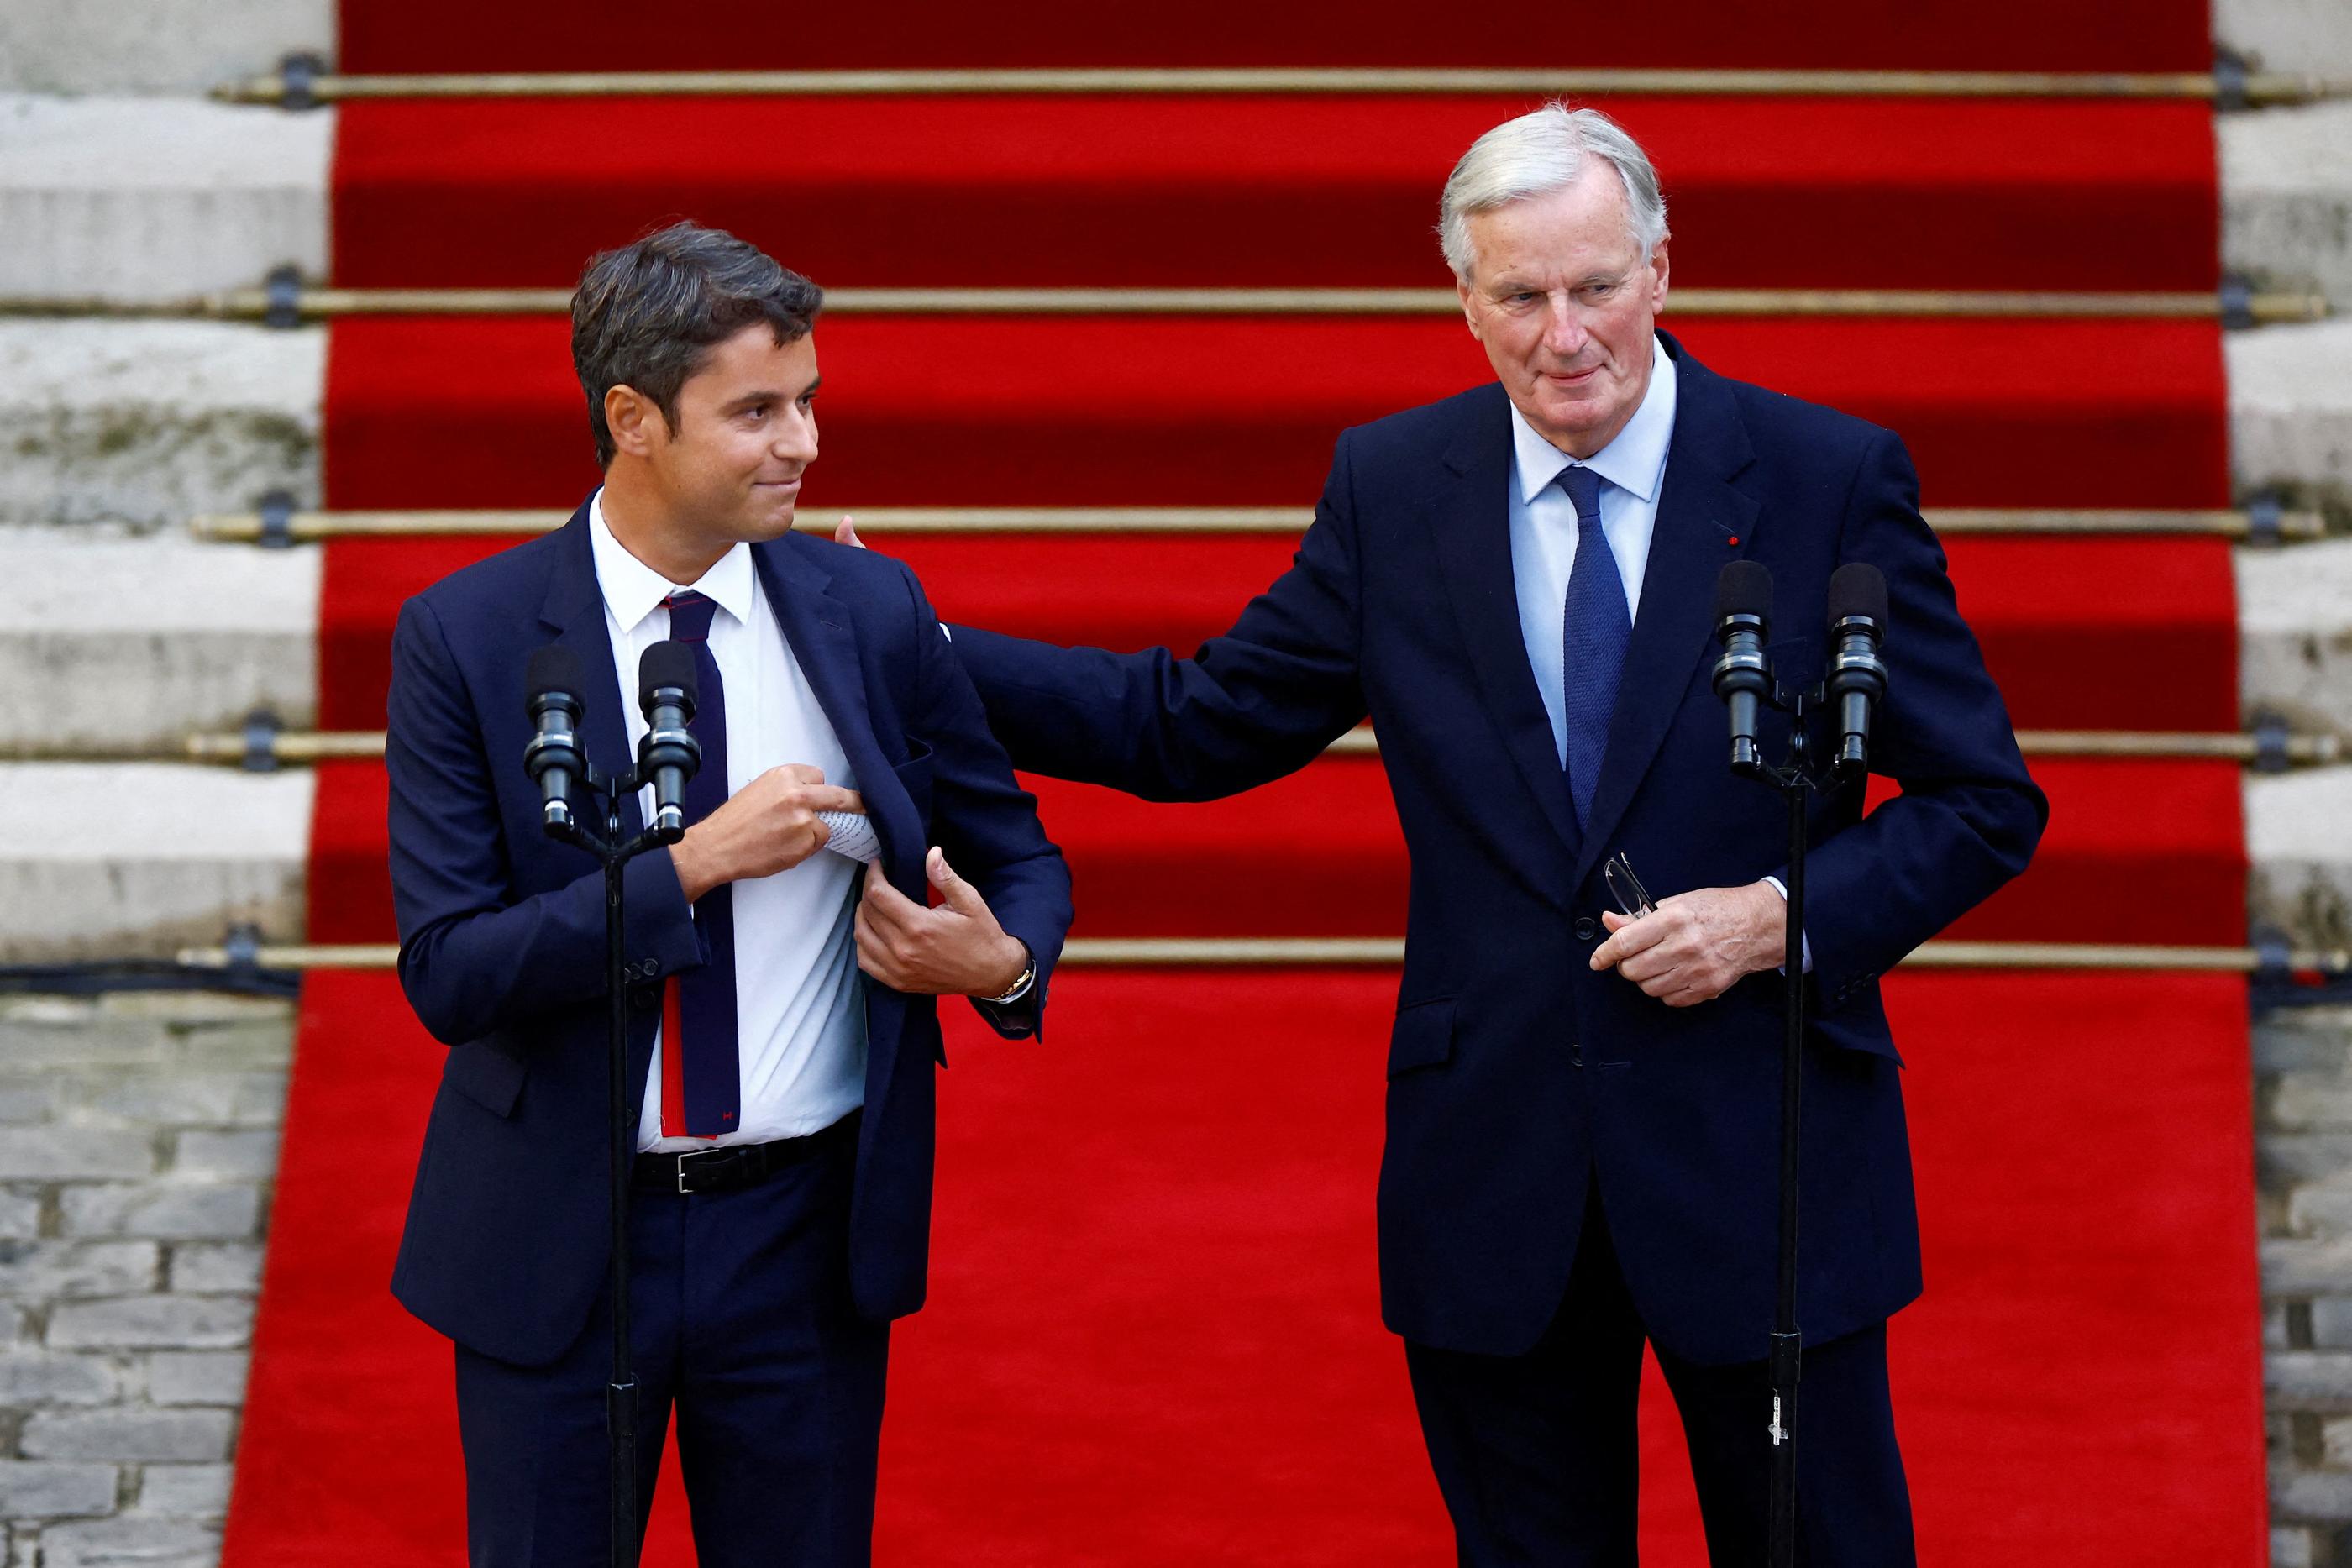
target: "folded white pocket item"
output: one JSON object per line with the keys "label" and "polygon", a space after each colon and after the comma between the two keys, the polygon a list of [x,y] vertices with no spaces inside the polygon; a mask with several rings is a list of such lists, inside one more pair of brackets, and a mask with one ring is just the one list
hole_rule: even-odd
{"label": "folded white pocket item", "polygon": [[821,811],[816,815],[830,831],[826,849],[856,862],[872,862],[879,859],[879,844],[869,818],[862,814],[844,811]]}

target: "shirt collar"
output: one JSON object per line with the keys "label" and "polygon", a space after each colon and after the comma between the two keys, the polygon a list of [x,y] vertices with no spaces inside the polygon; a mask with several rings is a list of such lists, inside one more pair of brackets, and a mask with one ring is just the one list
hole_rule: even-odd
{"label": "shirt collar", "polygon": [[[1678,398],[1675,364],[1654,335],[1651,374],[1644,398],[1627,424],[1607,446],[1582,462],[1601,477],[1648,503],[1655,501],[1671,443]],[[1530,425],[1515,403],[1510,406],[1517,476],[1522,503],[1530,503],[1554,482],[1561,471],[1578,461],[1550,444]]]}
{"label": "shirt collar", "polygon": [[613,533],[601,507],[601,488],[589,503],[589,524],[593,563],[603,597],[624,634],[634,633],[641,622],[672,593],[689,588],[705,595],[741,623],[750,624],[753,601],[753,569],[748,544],[739,542],[707,570],[697,583],[676,586],[630,552]]}

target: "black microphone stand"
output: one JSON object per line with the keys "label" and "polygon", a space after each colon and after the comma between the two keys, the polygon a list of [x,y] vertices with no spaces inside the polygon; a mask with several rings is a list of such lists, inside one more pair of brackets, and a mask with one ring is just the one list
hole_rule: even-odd
{"label": "black microphone stand", "polygon": [[596,854],[604,873],[610,1115],[611,1252],[610,1267],[611,1371],[606,1393],[610,1468],[610,1563],[613,1568],[633,1568],[639,1546],[636,1474],[637,1388],[631,1367],[628,1214],[636,1130],[629,1114],[627,1009],[623,915],[624,867],[635,855],[676,842],[684,831],[674,812],[656,817],[656,826],[625,839],[622,802],[650,781],[652,769],[643,764],[615,779],[583,760],[575,774],[602,808],[601,831],[580,824],[565,799],[550,800],[545,805],[544,826],[548,835]]}
{"label": "black microphone stand", "polygon": [[1784,1034],[1782,1065],[1777,1296],[1768,1365],[1771,1396],[1767,1558],[1769,1568],[1794,1568],[1796,1558],[1796,1403],[1802,1357],[1797,1314],[1801,1080],[1807,988],[1802,967],[1806,861],[1809,844],[1808,798],[1815,789],[1834,789],[1848,777],[1845,768],[1835,768],[1825,778],[1815,777],[1806,717],[1825,705],[1822,686],[1790,692],[1775,682],[1765,702],[1792,716],[1788,759],[1778,768],[1766,763],[1753,741],[1735,741],[1732,770],[1778,789],[1786,802],[1788,828],[1784,950]]}

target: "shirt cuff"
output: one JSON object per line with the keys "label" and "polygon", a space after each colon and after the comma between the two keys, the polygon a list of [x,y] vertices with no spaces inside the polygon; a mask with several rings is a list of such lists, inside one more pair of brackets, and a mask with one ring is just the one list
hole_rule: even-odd
{"label": "shirt cuff", "polygon": [[[1813,968],[1813,957],[1811,948],[1809,934],[1801,933],[1801,973],[1810,974]],[[1775,890],[1785,901],[1788,897],[1786,885],[1779,877],[1769,875],[1762,879]],[[1785,963],[1778,967],[1785,975]]]}

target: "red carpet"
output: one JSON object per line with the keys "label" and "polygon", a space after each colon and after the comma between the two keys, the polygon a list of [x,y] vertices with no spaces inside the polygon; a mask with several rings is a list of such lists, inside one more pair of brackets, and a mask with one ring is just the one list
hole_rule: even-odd
{"label": "red carpet", "polygon": [[2122,16],[2112,0],[1816,0],[1799,10],[1721,0],[1671,0],[1644,8],[1636,26],[1575,27],[1531,49],[1507,30],[1465,24],[1402,0],[1320,0],[1271,6],[1244,0],[1195,0],[1179,12],[1107,6],[1086,0],[1034,0],[1015,7],[979,7],[946,0],[918,0],[893,7],[885,25],[862,9],[798,9],[767,26],[648,25],[646,13],[625,0],[515,0],[491,7],[458,0],[346,0],[341,8],[339,64],[349,71],[604,70],[1136,65],[1336,65],[1784,68],[2204,71],[2212,59],[2209,13],[2200,0],[2137,0]]}
{"label": "red carpet", "polygon": [[[1449,279],[1432,235],[1437,192],[1458,152],[1486,129],[1543,100],[1517,97],[1164,99],[845,99],[360,103],[341,111],[335,163],[334,256],[343,286],[569,285],[588,255],[681,213],[740,233],[827,286],[939,285],[1444,286]],[[2219,250],[2210,110],[2193,104],[1631,99],[1609,106],[1649,150],[1666,180],[1678,281],[1716,287],[2211,289]],[[498,234],[495,246],[450,243],[467,232]]]}
{"label": "red carpet", "polygon": [[[1072,972],[1056,986],[1055,1041],[1045,1049],[993,1042],[957,1010],[945,1082],[932,1301],[896,1338],[878,1556],[883,1563],[1192,1568],[1202,1563],[1423,1568],[1446,1555],[1440,1511],[1418,1448],[1397,1344],[1378,1328],[1370,1218],[1391,977],[1327,973],[1183,976]],[[2242,983],[2178,976],[2122,986],[2084,977],[1898,976],[1889,994],[1906,1051],[1928,1260],[1929,1295],[1894,1325],[1894,1369],[1926,1563],[1953,1568],[2041,1563],[2131,1568],[2260,1563],[2264,1543],[2248,1084],[2242,1056]],[[405,1316],[382,1290],[440,1051],[412,1023],[388,977],[319,976],[309,984],[227,1557],[231,1568],[417,1568],[457,1560],[463,1519],[446,1343]],[[1647,1562],[1700,1563],[1669,1404],[1653,1398],[1646,1432]],[[674,1491],[656,1521],[656,1568],[689,1563]]]}
{"label": "red carpet", "polygon": [[[1492,380],[1482,354],[1458,319],[914,319],[839,317],[819,327],[824,451],[803,505],[1312,505],[1342,428]],[[2228,502],[2224,391],[2218,328],[2195,322],[1675,319],[1664,320],[1715,371],[1844,409],[1902,432],[1933,506],[2183,507]],[[326,414],[328,499],[336,507],[562,507],[575,503],[595,478],[563,321],[428,319],[339,323],[330,350]]]}
{"label": "red carpet", "polygon": [[[885,1448],[881,1561],[1032,1568],[1370,1568],[1444,1562],[1449,1549],[1393,1341],[1377,1326],[1370,1211],[1392,974],[1067,972],[1045,1048],[995,1043],[951,1009],[931,1305],[898,1331]],[[1894,1325],[1895,1374],[1926,1562],[1948,1568],[2255,1568],[2266,1549],[2244,984],[2230,977],[1909,973],[1889,984],[1908,1070],[1929,1293]],[[340,284],[566,283],[587,251],[674,213],[739,225],[827,284],[1442,284],[1429,235],[1438,180],[1462,144],[1516,100],[1223,99],[358,104],[342,115],[334,204]],[[838,315],[823,326],[824,442],[811,510],[894,505],[1311,504],[1340,428],[1487,379],[1459,321],[1434,319],[894,319]],[[1628,100],[1615,106],[1660,154],[1685,285],[2206,288],[2214,279],[2210,116],[2179,105]],[[317,975],[307,988],[226,1565],[404,1567],[457,1560],[463,1513],[446,1344],[402,1314],[383,1288],[439,1056],[386,977]],[[2210,507],[2229,500],[2220,335],[2203,322],[1674,319],[1713,366],[1898,428],[1918,460],[1928,506]],[[612,0],[497,6],[346,5],[341,64],[352,70],[1055,64],[1498,64],[1494,37],[1395,5],[1193,6],[1175,21],[1064,2],[1003,12],[916,0],[887,26],[810,13],[754,28],[648,28]],[[1235,803],[1156,809],[1070,785],[1040,785],[1048,827],[1071,852],[1086,934],[1395,934],[1405,869],[1376,763],[1336,758]],[[2213,541],[1957,539],[1953,573],[2021,726],[2216,729],[2237,722],[2229,552]],[[325,402],[329,502],[337,507],[569,507],[594,481],[560,320],[417,320],[339,324]],[[2211,943],[2243,937],[2237,772],[2226,764],[2044,761],[2055,817],[2040,862],[1956,936]],[[1576,64],[2200,69],[2208,51],[2204,5],[2156,0],[2120,26],[2105,0],[1758,7],[1683,0],[1575,44]],[[949,616],[1108,646],[1197,641],[1281,569],[1288,540],[877,538],[915,564]],[[492,543],[348,542],[330,549],[320,624],[322,724],[378,727],[397,602]],[[310,880],[314,939],[389,939],[380,769],[321,768]],[[1670,1408],[1654,1396],[1645,1420],[1647,1560],[1690,1568],[1702,1559]],[[651,1563],[688,1563],[675,1488],[657,1505]]]}
{"label": "red carpet", "polygon": [[[1045,822],[1069,858],[1078,892],[1077,936],[1396,936],[1404,930],[1407,858],[1382,771],[1374,758],[1335,758],[1244,796],[1202,805],[1155,805],[1091,786],[1031,778]],[[2053,800],[2053,822],[2032,869],[1953,927],[1953,937],[2030,941],[2235,944],[2245,936],[2241,904],[2244,873],[2238,766],[2231,762],[2126,761],[2072,758],[2038,761],[2033,771]],[[375,764],[341,763],[324,770],[312,847],[312,873],[334,896],[312,901],[311,936],[323,941],[394,941],[385,857],[385,782]]]}
{"label": "red carpet", "polygon": [[[2237,724],[2235,604],[2228,546],[2219,539],[2084,539],[1955,538],[1948,547],[1960,600],[2021,728],[2221,729]],[[1059,642],[1128,650],[1160,644],[1188,650],[1229,627],[1240,607],[1287,567],[1296,538],[1058,537],[1053,538],[895,536],[875,528],[868,542],[912,564],[944,618]],[[329,553],[321,630],[322,722],[331,727],[382,727],[392,630],[400,602],[440,578],[512,539],[342,541]]]}

